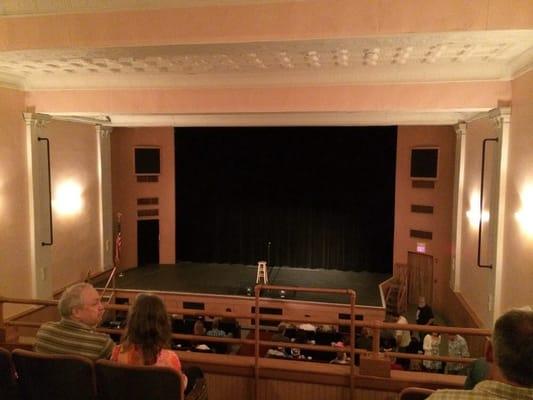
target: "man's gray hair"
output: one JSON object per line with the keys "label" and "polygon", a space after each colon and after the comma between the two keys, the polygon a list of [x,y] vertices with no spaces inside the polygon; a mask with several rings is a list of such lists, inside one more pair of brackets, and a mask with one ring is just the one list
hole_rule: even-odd
{"label": "man's gray hair", "polygon": [[512,382],[529,388],[533,387],[533,311],[524,309],[513,309],[500,317],[496,322],[493,334],[494,357],[496,362],[506,379]]}
{"label": "man's gray hair", "polygon": [[73,308],[79,307],[83,305],[81,294],[85,289],[94,287],[88,283],[79,283],[74,285],[67,288],[62,294],[58,304],[58,309],[61,317],[65,318],[69,318],[72,314]]}

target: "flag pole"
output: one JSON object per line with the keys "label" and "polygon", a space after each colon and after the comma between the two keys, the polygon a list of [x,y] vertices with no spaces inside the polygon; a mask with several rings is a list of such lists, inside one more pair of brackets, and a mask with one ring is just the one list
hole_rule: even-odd
{"label": "flag pole", "polygon": [[[120,263],[122,244],[122,240],[121,223],[122,213],[118,212],[117,215],[117,231],[115,241],[115,251],[114,264],[116,269],[120,271]],[[118,277],[120,277],[124,276],[124,272],[120,272]]]}

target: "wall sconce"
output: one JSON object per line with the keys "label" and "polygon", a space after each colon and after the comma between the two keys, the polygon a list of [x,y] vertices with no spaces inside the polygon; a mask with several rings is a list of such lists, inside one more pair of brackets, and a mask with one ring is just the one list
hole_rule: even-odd
{"label": "wall sconce", "polygon": [[[479,203],[479,192],[473,192],[470,198],[470,209],[465,213],[468,218],[471,228],[479,229],[480,214]],[[490,211],[484,210],[481,214],[482,222],[485,223],[489,221],[490,217]]]}
{"label": "wall sconce", "polygon": [[73,181],[66,181],[59,184],[56,189],[53,204],[54,209],[58,214],[65,215],[71,215],[78,214],[81,210],[83,206],[82,193],[81,185]]}
{"label": "wall sconce", "polygon": [[522,201],[522,207],[519,211],[515,213],[515,217],[521,227],[526,234],[533,237],[533,186],[530,185],[525,188],[520,197]]}
{"label": "wall sconce", "polygon": [[[472,228],[478,228],[479,225],[480,215],[479,209],[475,208],[472,208],[466,212],[466,215]],[[488,211],[484,210],[481,214],[482,222],[484,223],[488,222],[490,218],[490,214]]]}

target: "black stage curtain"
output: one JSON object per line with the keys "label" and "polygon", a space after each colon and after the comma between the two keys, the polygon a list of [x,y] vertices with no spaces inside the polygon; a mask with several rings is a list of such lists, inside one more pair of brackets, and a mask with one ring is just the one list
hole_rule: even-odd
{"label": "black stage curtain", "polygon": [[390,272],[392,268],[396,148],[396,127],[286,127],[220,128],[175,128],[176,179],[176,256],[181,261],[251,264],[268,259],[269,265],[381,272]]}

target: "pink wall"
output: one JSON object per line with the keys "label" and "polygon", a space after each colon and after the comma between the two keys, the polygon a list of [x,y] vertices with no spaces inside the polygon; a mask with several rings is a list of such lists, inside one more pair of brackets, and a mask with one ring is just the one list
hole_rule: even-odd
{"label": "pink wall", "polygon": [[[51,275],[52,289],[56,290],[84,278],[89,268],[94,273],[101,269],[99,244],[100,236],[99,190],[98,186],[96,132],[94,126],[76,123],[53,121],[43,129],[42,134],[50,139],[50,150],[52,181],[52,196],[54,207],[53,215],[54,219],[54,244],[51,248]],[[62,214],[55,203],[58,199],[58,187],[66,181],[74,182],[81,187],[81,197],[83,204],[79,213],[68,215]]]}
{"label": "pink wall", "polygon": [[455,111],[459,109],[484,111],[494,107],[498,100],[511,99],[511,87],[509,82],[488,82],[415,83],[372,85],[349,85],[243,88],[184,88],[162,89],[133,89],[42,91],[36,90],[28,93],[28,104],[35,107],[38,112],[46,113],[63,112],[97,112],[106,114],[121,113],[157,114],[164,113],[233,113],[256,112],[328,112],[397,111],[450,110]]}
{"label": "pink wall", "polygon": [[[116,128],[111,134],[113,217],[116,223],[116,216],[118,212],[122,213],[122,235],[123,239],[121,267],[126,268],[137,266],[137,210],[145,208],[156,208],[152,206],[137,206],[137,197],[159,197],[159,215],[160,231],[160,263],[175,263],[175,204],[174,161],[174,139],[172,126],[164,128]],[[156,146],[160,147],[161,174],[157,183],[137,183],[134,171],[134,147],[143,145]],[[150,219],[155,217],[146,217]]]}
{"label": "pink wall", "polygon": [[[434,295],[433,305],[437,310],[442,310],[446,302],[446,296],[449,279],[451,248],[451,228],[453,197],[454,165],[455,149],[455,132],[453,128],[448,126],[402,126],[398,127],[397,144],[396,181],[394,250],[394,263],[407,263],[407,252],[416,252],[417,242],[424,242],[426,246],[426,254],[434,256]],[[416,146],[435,146],[439,148],[439,156],[438,179],[435,183],[435,189],[420,189],[411,187],[410,171],[410,149]],[[434,207],[434,214],[427,214],[411,213],[411,204],[430,205]],[[433,233],[433,240],[410,238],[410,229],[429,231]]]}
{"label": "pink wall", "polygon": [[[24,92],[0,87],[0,234],[0,296],[19,297],[32,297],[31,278],[29,256],[30,240],[28,208],[29,210],[27,180],[25,130],[25,125],[21,115],[24,110]],[[5,313],[9,315],[20,309],[12,306],[6,306]]]}
{"label": "pink wall", "polygon": [[0,19],[0,50],[15,50],[37,48],[53,48],[103,46],[101,47],[198,43],[243,42],[287,39],[307,39],[424,32],[477,31],[496,29],[525,29],[533,27],[533,3],[527,0],[448,0],[444,2],[430,2],[423,0],[384,0],[364,1],[342,0],[307,0],[309,1],[271,2],[259,4],[175,8],[171,9],[77,13],[68,15],[42,15]]}
{"label": "pink wall", "polygon": [[[504,254],[504,271],[502,285],[502,312],[511,307],[522,306],[528,304],[533,306],[533,290],[531,282],[533,282],[533,232],[526,234],[515,218],[515,213],[525,205],[523,197],[527,188],[533,192],[533,70],[529,73],[513,81],[513,93],[507,188]],[[529,197],[529,208],[533,207],[533,197]],[[524,283],[517,285],[517,280]]]}

